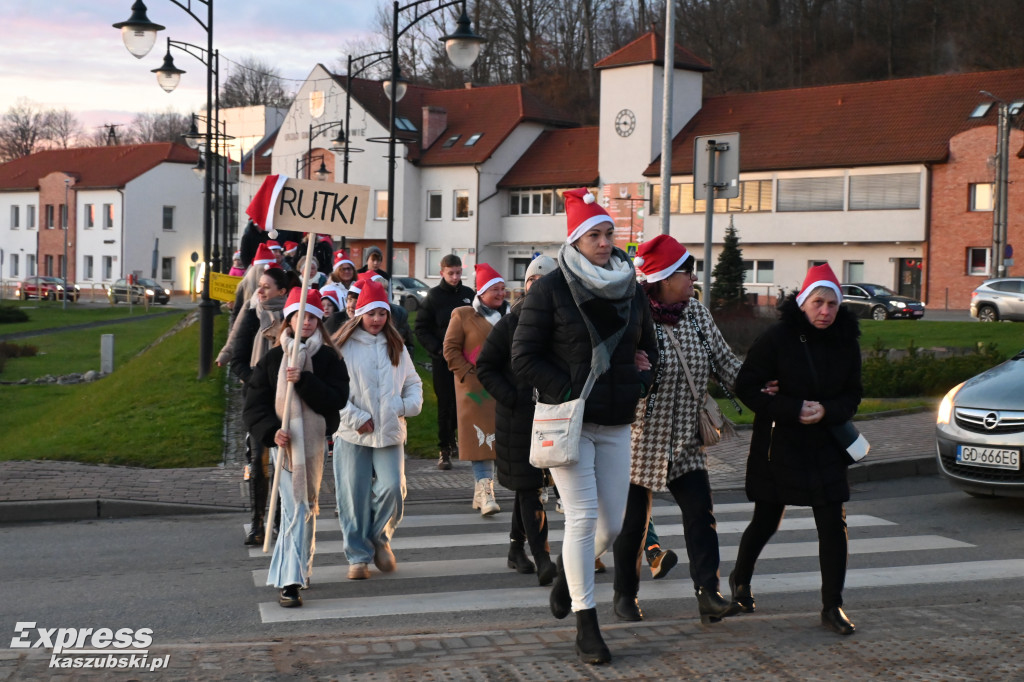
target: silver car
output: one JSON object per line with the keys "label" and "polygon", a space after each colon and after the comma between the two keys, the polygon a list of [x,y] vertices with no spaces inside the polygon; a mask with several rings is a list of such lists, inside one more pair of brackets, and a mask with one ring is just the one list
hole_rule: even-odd
{"label": "silver car", "polygon": [[956,386],[945,395],[938,410],[936,432],[939,469],[953,484],[975,496],[1005,496],[1024,497],[1024,471],[1020,465],[1024,444],[1024,350],[1011,359]]}
{"label": "silver car", "polygon": [[1024,321],[1024,278],[1016,278],[1011,277],[986,280],[972,292],[970,308],[970,314],[984,322],[1004,320],[1011,320]]}

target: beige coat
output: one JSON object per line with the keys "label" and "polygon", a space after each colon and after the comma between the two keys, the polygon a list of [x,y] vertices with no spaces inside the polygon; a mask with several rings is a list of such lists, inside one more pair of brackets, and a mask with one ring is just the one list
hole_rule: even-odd
{"label": "beige coat", "polygon": [[482,386],[476,375],[476,362],[487,336],[494,327],[470,305],[454,309],[443,344],[443,355],[454,375],[458,423],[459,459],[471,461],[494,460],[495,456],[494,446],[496,401]]}

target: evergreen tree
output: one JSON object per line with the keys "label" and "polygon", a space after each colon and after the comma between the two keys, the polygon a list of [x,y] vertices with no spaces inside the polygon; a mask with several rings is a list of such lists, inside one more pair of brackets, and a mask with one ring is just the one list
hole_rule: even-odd
{"label": "evergreen tree", "polygon": [[730,215],[730,223],[726,230],[723,248],[712,272],[713,280],[709,301],[711,309],[734,309],[745,305],[745,290],[743,285],[745,273],[738,235]]}

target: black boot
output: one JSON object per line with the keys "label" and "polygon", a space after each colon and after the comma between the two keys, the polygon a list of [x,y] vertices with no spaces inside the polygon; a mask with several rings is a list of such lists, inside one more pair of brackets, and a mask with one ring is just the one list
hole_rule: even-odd
{"label": "black boot", "polygon": [[550,556],[547,552],[536,552],[535,557],[537,570],[537,574],[539,585],[544,586],[551,585],[558,572],[556,565],[551,561]]}
{"label": "black boot", "polygon": [[283,607],[297,607],[302,606],[302,601],[299,591],[301,586],[297,584],[293,584],[282,588],[279,597],[279,604]]}
{"label": "black boot", "polygon": [[615,614],[620,620],[629,621],[639,621],[643,620],[643,614],[640,608],[636,597],[620,593],[615,591],[613,599],[613,609]]}
{"label": "black boot", "polygon": [[549,599],[549,604],[553,615],[558,619],[563,619],[571,612],[571,597],[567,580],[564,570],[562,558],[560,554],[557,564],[557,574],[552,587]]}
{"label": "black boot", "polygon": [[732,601],[738,608],[741,612],[752,613],[756,611],[756,605],[752,594],[750,585],[740,585],[735,582],[734,574],[730,574],[728,581],[731,591]]}
{"label": "black boot", "polygon": [[508,555],[507,564],[508,568],[515,569],[517,573],[524,574],[531,574],[535,572],[535,566],[526,555],[523,542],[512,540],[510,543],[510,547]]}
{"label": "black boot", "polygon": [[821,613],[821,619],[824,626],[841,635],[850,635],[854,633],[856,629],[854,624],[848,618],[843,610],[840,606],[823,609]]}
{"label": "black boot", "polygon": [[598,622],[596,609],[593,608],[576,612],[577,625],[576,652],[581,661],[588,664],[602,664],[610,662],[611,658],[610,652],[601,635]]}
{"label": "black boot", "polygon": [[451,449],[447,446],[440,448],[437,468],[441,470],[451,470],[452,466],[451,459],[452,456]]}
{"label": "black boot", "polygon": [[706,624],[719,622],[723,618],[731,616],[739,611],[739,607],[723,597],[718,590],[701,587],[696,590],[700,618],[702,623]]}
{"label": "black boot", "polygon": [[247,546],[261,546],[264,541],[264,529],[261,518],[258,522],[255,518],[245,539],[244,544]]}

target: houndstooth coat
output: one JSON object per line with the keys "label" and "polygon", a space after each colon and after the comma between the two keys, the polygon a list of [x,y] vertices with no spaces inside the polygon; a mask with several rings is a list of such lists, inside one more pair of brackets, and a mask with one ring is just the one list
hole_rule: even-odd
{"label": "houndstooth coat", "polygon": [[[707,469],[706,455],[698,433],[699,413],[708,381],[711,376],[710,363],[702,343],[688,317],[691,313],[708,341],[723,381],[732,389],[741,364],[723,338],[707,308],[695,299],[691,299],[682,318],[672,327],[656,323],[659,352],[659,368],[655,391],[639,402],[631,431],[632,460],[631,469],[631,482],[656,492],[665,491],[669,481],[691,471]],[[701,400],[697,401],[694,397],[677,354],[667,335],[669,331],[675,336],[685,356]]]}

